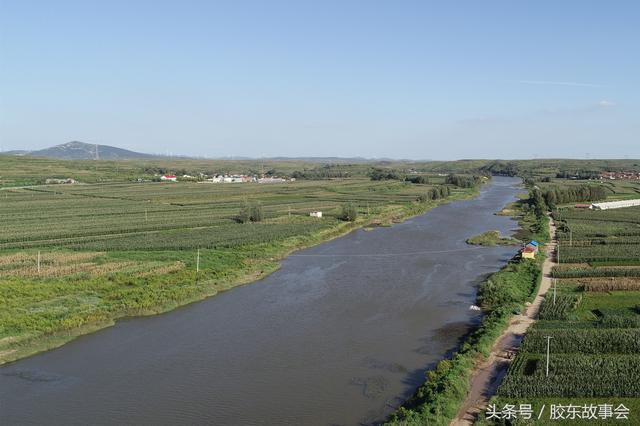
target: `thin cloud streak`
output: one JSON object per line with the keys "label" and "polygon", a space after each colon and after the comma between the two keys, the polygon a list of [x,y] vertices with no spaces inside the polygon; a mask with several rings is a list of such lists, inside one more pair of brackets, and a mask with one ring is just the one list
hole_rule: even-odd
{"label": "thin cloud streak", "polygon": [[532,80],[521,80],[518,82],[522,84],[539,85],[558,85],[562,86],[585,87],[589,87],[596,88],[605,87],[604,85],[592,83],[571,82],[565,81],[554,81]]}

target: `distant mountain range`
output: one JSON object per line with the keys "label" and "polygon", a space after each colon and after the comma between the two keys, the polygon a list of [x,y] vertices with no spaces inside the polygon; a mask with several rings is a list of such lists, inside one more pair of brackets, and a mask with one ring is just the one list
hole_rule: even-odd
{"label": "distant mountain range", "polygon": [[77,141],[73,141],[41,150],[31,151],[18,150],[4,152],[3,154],[9,155],[26,156],[43,157],[73,160],[89,160],[93,159],[110,160],[133,159],[156,158],[156,155],[141,153],[106,145],[90,144]]}
{"label": "distant mountain range", "polygon": [[[180,156],[172,156],[142,153],[106,145],[92,144],[77,141],[73,141],[44,149],[31,151],[25,150],[13,150],[0,153],[6,155],[52,158],[70,160],[117,160],[140,159],[194,159],[198,157]],[[398,161],[410,161],[408,160],[396,160],[388,158],[377,158],[371,159],[360,157],[287,157],[283,156],[263,158],[237,156],[232,157],[216,157],[208,159],[233,160],[272,160],[270,161],[292,160],[321,163],[347,163],[351,164],[377,162],[380,163]]]}

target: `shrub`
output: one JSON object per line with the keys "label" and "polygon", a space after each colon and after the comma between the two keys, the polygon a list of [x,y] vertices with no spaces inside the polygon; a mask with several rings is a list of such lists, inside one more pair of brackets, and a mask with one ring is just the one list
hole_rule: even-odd
{"label": "shrub", "polygon": [[351,203],[346,203],[348,204],[343,205],[342,210],[339,216],[339,219],[346,221],[355,221],[357,217],[358,213],[355,204]]}
{"label": "shrub", "polygon": [[260,222],[263,218],[263,211],[262,206],[258,203],[246,203],[241,209],[237,218],[238,222],[242,223],[253,222]]}

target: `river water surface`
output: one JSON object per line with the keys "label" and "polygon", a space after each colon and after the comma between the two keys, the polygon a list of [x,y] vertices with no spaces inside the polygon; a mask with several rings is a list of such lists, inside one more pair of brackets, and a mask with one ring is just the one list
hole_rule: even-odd
{"label": "river water surface", "polygon": [[476,287],[485,275],[502,267],[515,252],[515,247],[469,247],[464,239],[493,228],[509,235],[518,225],[508,217],[493,215],[520,192],[518,178],[494,177],[477,198],[439,206],[428,213],[392,227],[363,230],[295,254],[283,261],[281,269],[267,278],[159,316],[119,321],[115,326],[77,339],[62,347],[0,368],[0,423],[10,425],[352,425],[381,421],[423,381],[424,371],[454,349],[469,327],[479,320],[477,313],[468,309],[475,300]]}

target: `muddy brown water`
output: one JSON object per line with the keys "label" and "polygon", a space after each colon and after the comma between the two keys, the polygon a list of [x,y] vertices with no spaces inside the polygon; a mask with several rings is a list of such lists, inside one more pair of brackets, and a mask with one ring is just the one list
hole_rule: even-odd
{"label": "muddy brown water", "polygon": [[518,178],[497,177],[482,189],[480,197],[437,207],[426,214],[391,227],[358,231],[288,257],[279,271],[262,280],[159,316],[123,320],[113,327],[80,338],[62,347],[0,368],[0,424],[13,425],[351,425],[380,422],[423,382],[424,370],[446,356],[480,317],[468,307],[474,303],[477,284],[488,274],[502,267],[515,252],[515,247],[482,248],[466,246],[464,239],[493,228],[509,234],[518,226],[512,219],[494,214],[521,191]]}

